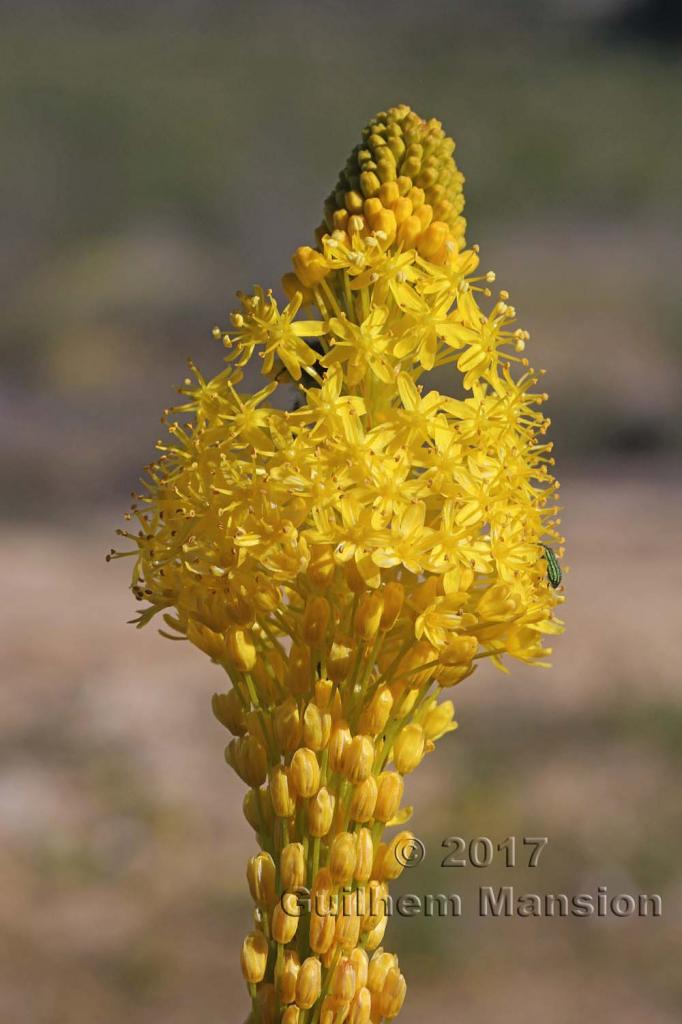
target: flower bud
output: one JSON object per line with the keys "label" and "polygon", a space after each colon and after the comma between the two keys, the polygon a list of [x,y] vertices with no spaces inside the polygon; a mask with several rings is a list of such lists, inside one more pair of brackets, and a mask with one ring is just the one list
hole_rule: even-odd
{"label": "flower bud", "polygon": [[366,828],[362,828],[356,834],[356,859],[354,871],[354,879],[359,882],[367,882],[371,876],[374,856],[374,849],[371,832]]}
{"label": "flower bud", "polygon": [[345,1003],[350,1003],[355,994],[356,982],[356,974],[355,967],[349,957],[342,957],[337,964],[332,977],[329,990],[330,994]]}
{"label": "flower bud", "polygon": [[283,945],[291,941],[296,933],[300,911],[296,893],[285,893],[273,908],[271,923],[271,934],[274,941]]}
{"label": "flower bud", "polygon": [[359,724],[359,730],[371,736],[376,736],[384,730],[394,703],[394,699],[390,689],[386,684],[382,684],[376,691],[366,708],[362,712]]}
{"label": "flower bud", "polygon": [[331,698],[334,687],[332,680],[328,679],[318,679],[315,684],[315,703],[322,712],[327,709]]}
{"label": "flower bud", "polygon": [[269,743],[264,727],[264,721],[259,711],[252,709],[246,713],[245,718],[248,732],[253,736],[258,739],[262,746],[267,750]]}
{"label": "flower bud", "polygon": [[456,666],[470,663],[476,653],[478,646],[478,642],[476,638],[471,636],[460,636],[454,638],[450,642],[440,653],[439,659],[442,665],[449,666]]}
{"label": "flower bud", "polygon": [[379,1016],[390,1020],[397,1016],[404,1002],[406,991],[405,979],[396,966],[388,972],[378,999]]}
{"label": "flower bud", "polygon": [[250,672],[256,663],[256,649],[250,631],[239,627],[230,627],[225,634],[226,649],[228,658],[239,671]]}
{"label": "flower bud", "polygon": [[318,838],[327,835],[331,827],[334,813],[334,800],[326,787],[321,787],[309,803],[307,809],[308,825],[311,836]]}
{"label": "flower bud", "polygon": [[347,648],[333,643],[329,659],[327,665],[329,675],[331,679],[335,684],[339,685],[344,682],[350,672],[352,661],[352,652]]}
{"label": "flower bud", "polygon": [[280,750],[287,753],[295,751],[301,742],[302,732],[299,709],[295,701],[291,697],[275,708],[273,716],[275,736]]}
{"label": "flower bud", "polygon": [[356,864],[356,845],[354,836],[347,832],[340,832],[334,838],[330,847],[329,860],[329,870],[334,882],[343,885],[348,884],[352,879]]}
{"label": "flower bud", "polygon": [[351,800],[349,812],[351,820],[362,823],[370,820],[374,815],[377,797],[377,783],[374,776],[370,775],[365,781],[357,785],[354,789]]}
{"label": "flower bud", "polygon": [[225,759],[248,786],[256,788],[263,784],[267,775],[267,759],[266,752],[262,744],[256,737],[249,735],[231,740],[225,750]]}
{"label": "flower bud", "polygon": [[285,1008],[281,1018],[281,1024],[300,1024],[300,1012],[298,1007],[290,1005]]}
{"label": "flower bud", "polygon": [[422,726],[416,723],[412,723],[401,730],[393,745],[392,758],[398,772],[404,775],[409,773],[417,767],[424,756],[425,742],[425,735]]}
{"label": "flower bud", "polygon": [[346,720],[340,719],[334,723],[332,728],[328,750],[328,761],[330,770],[334,772],[341,772],[344,758],[344,754],[346,747],[351,743],[351,733]]}
{"label": "flower bud", "polygon": [[369,959],[365,950],[357,946],[350,954],[350,959],[355,968],[356,974],[356,980],[355,993],[357,994],[360,989],[366,985],[368,976]]}
{"label": "flower bud", "polygon": [[304,885],[306,874],[303,843],[288,843],[282,850],[280,857],[280,872],[282,887],[286,890],[294,891]]}
{"label": "flower bud", "polygon": [[353,737],[350,743],[345,747],[343,755],[343,772],[348,780],[355,784],[362,782],[370,776],[373,767],[375,752],[371,737],[359,734]]}
{"label": "flower bud", "polygon": [[313,288],[323,280],[329,272],[329,267],[323,255],[309,246],[300,246],[295,251],[292,257],[294,272],[303,285],[308,288]]}
{"label": "flower bud", "polygon": [[[413,645],[401,659],[395,671],[395,681],[400,682],[408,687],[419,688],[425,685],[433,676],[435,672],[435,665],[430,665],[436,658],[436,650],[426,641],[420,640]],[[430,667],[422,671],[418,670],[428,663]]]}
{"label": "flower bud", "polygon": [[241,952],[241,967],[244,978],[250,984],[257,984],[261,982],[265,974],[269,950],[269,944],[263,933],[259,931],[252,931],[244,940]]}
{"label": "flower bud", "polygon": [[359,941],[362,916],[359,911],[359,897],[357,889],[341,894],[339,912],[335,919],[335,942],[342,950],[349,951],[356,947]]}
{"label": "flower bud", "polygon": [[384,603],[382,595],[378,593],[368,593],[362,598],[357,609],[355,617],[355,632],[363,643],[371,643],[379,629]]}
{"label": "flower bud", "polygon": [[378,996],[382,991],[389,972],[393,969],[397,969],[397,959],[394,955],[379,949],[372,957],[369,963],[367,985],[373,994]]}
{"label": "flower bud", "polygon": [[310,914],[310,929],[309,942],[311,950],[315,953],[322,955],[329,950],[334,940],[335,928],[335,918],[329,913],[320,914],[314,911]]}
{"label": "flower bud", "polygon": [[380,624],[380,628],[384,631],[388,631],[392,628],[399,616],[402,610],[404,599],[404,588],[402,584],[398,582],[389,582],[384,589],[383,594],[384,602],[384,606]]}
{"label": "flower bud", "polygon": [[300,969],[300,961],[298,955],[295,951],[288,949],[284,951],[284,956],[282,962],[275,970],[276,986],[280,1001],[283,1005],[292,1004],[295,1000],[296,986],[298,974]]}
{"label": "flower bud", "polygon": [[383,868],[388,846],[386,843],[380,842],[377,846],[374,854],[374,858],[372,870],[372,879],[380,881],[384,879]]}
{"label": "flower bud", "polygon": [[305,959],[300,967],[296,982],[296,993],[295,997],[297,1006],[302,1009],[308,1009],[312,1007],[319,997],[321,992],[321,964],[317,955]]}
{"label": "flower bud", "polygon": [[283,818],[288,818],[294,816],[296,809],[296,803],[295,796],[290,792],[289,780],[287,769],[279,764],[270,771],[269,792],[272,808],[277,816]]}
{"label": "flower bud", "polygon": [[374,813],[376,820],[385,823],[393,818],[398,810],[403,796],[404,788],[403,778],[394,771],[384,771],[377,778],[377,800]]}
{"label": "flower bud", "polygon": [[[387,916],[389,908],[389,897],[387,885],[374,878],[362,889],[363,896],[361,907],[363,913],[362,928],[363,932],[371,930],[383,919]],[[382,843],[385,852],[386,846]]]}
{"label": "flower bud", "polygon": [[326,747],[329,741],[331,730],[332,721],[330,712],[322,712],[316,703],[309,703],[305,709],[303,717],[303,743],[312,750],[319,751]]}
{"label": "flower bud", "polygon": [[370,1024],[371,1016],[371,994],[368,988],[364,987],[360,987],[352,1000],[349,1013],[346,1024]]}
{"label": "flower bud", "polygon": [[371,951],[380,947],[383,940],[388,922],[388,917],[384,917],[367,935],[365,939],[365,948]]}
{"label": "flower bud", "polygon": [[268,852],[262,852],[250,858],[247,864],[247,880],[252,898],[257,905],[266,909],[272,906],[276,897],[276,890],[275,886],[276,872],[274,861]]}
{"label": "flower bud", "polygon": [[246,731],[246,722],[241,702],[235,689],[231,689],[228,693],[214,694],[212,698],[212,710],[217,720],[235,736],[242,736]]}
{"label": "flower bud", "polygon": [[204,624],[194,619],[190,619],[187,626],[187,639],[215,661],[222,661],[226,655],[226,647],[224,635],[220,632],[214,631]]}
{"label": "flower bud", "polygon": [[427,714],[423,723],[424,732],[428,740],[437,740],[447,733],[456,729],[458,724],[454,720],[454,706],[452,701],[447,700],[442,702],[434,707]]}
{"label": "flower bud", "polygon": [[314,596],[308,602],[303,619],[303,637],[307,644],[314,647],[324,643],[330,616],[330,607],[328,601],[323,596]]}
{"label": "flower bud", "polygon": [[308,798],[314,796],[319,789],[320,773],[318,761],[314,751],[302,746],[295,753],[290,764],[290,784],[293,791],[299,797]]}
{"label": "flower bud", "polygon": [[410,831],[404,831],[399,833],[393,838],[389,844],[383,859],[381,870],[383,879],[389,880],[393,880],[399,877],[405,866],[404,861],[403,852],[415,838]]}

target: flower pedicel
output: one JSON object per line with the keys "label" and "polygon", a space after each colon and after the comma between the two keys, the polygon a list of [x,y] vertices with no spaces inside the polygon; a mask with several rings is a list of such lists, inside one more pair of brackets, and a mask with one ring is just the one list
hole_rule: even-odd
{"label": "flower pedicel", "polygon": [[[523,353],[528,333],[514,326],[516,314],[504,291],[491,298],[492,273],[480,274],[478,248],[465,245],[461,177],[441,126],[400,105],[376,116],[368,125],[327,201],[316,245],[298,248],[283,283],[289,301],[282,307],[269,290],[239,295],[241,305],[226,328],[213,331],[226,347],[226,369],[209,381],[193,365],[181,391],[185,402],[165,414],[168,432],[130,516],[138,528],[121,532],[134,543],[133,592],[145,604],[136,621],[141,626],[160,613],[170,638],[186,638],[226,671],[232,688],[213,697],[214,715],[231,734],[224,757],[248,786],[243,808],[261,850],[248,863],[247,878],[255,909],[253,929],[243,942],[240,964],[252,998],[251,1024],[366,1024],[395,1018],[407,991],[397,958],[383,949],[386,885],[402,871],[400,851],[410,832],[384,840],[384,828],[406,824],[411,810],[402,806],[404,780],[455,726],[453,703],[442,694],[469,676],[484,657],[505,670],[507,658],[543,665],[545,636],[562,631],[554,610],[563,597],[547,580],[546,550],[562,554],[553,463],[538,376]],[[270,403],[278,388],[290,394],[293,381],[299,395],[295,411]],[[449,393],[423,387],[422,378],[436,368]],[[264,375],[264,386],[248,392],[241,388],[245,372]],[[295,891],[310,890],[309,912],[300,909]]]}

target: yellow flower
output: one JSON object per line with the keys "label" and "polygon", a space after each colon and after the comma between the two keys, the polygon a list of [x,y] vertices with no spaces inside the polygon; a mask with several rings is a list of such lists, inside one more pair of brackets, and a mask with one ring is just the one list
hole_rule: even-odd
{"label": "yellow flower", "polygon": [[[245,943],[242,962],[254,1003],[254,1019],[298,1019],[298,1009],[362,1020],[393,1016],[403,1003],[404,983],[395,959],[379,950],[369,965],[362,958],[381,945],[387,918],[381,910],[352,910],[337,919],[314,910],[306,922],[288,914],[282,879],[301,879],[328,902],[349,882],[358,901],[383,892],[402,867],[380,836],[385,822],[406,822],[402,781],[455,725],[452,703],[440,700],[441,688],[462,683],[486,657],[505,672],[510,659],[544,666],[548,639],[562,630],[555,613],[564,596],[547,582],[544,544],[563,554],[544,394],[524,352],[528,334],[517,327],[507,292],[491,295],[492,273],[479,274],[479,250],[465,248],[461,178],[442,128],[401,105],[371,120],[327,204],[319,247],[299,246],[285,284],[290,300],[282,310],[269,290],[244,295],[228,329],[213,332],[227,346],[227,369],[207,381],[191,363],[181,405],[165,414],[169,434],[128,517],[135,564],[132,590],[143,606],[136,620],[142,626],[161,613],[166,636],[190,641],[226,671],[233,689],[213,698],[215,717],[234,735],[225,757],[251,788],[243,808],[264,853],[248,874],[256,906],[256,927]],[[434,367],[447,367],[449,395],[425,388],[421,378]],[[367,976],[353,996],[349,979],[356,970]],[[245,379],[266,378],[250,392],[242,386]],[[300,317],[304,301],[312,319]]]}

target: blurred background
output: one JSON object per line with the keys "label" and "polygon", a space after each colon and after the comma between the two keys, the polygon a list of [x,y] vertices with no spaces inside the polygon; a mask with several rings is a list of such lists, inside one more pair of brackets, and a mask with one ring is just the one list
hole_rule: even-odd
{"label": "blurred background", "polygon": [[[191,356],[208,372],[221,365],[210,327],[225,320],[237,288],[277,283],[295,246],[308,241],[338,170],[370,115],[400,101],[441,120],[458,141],[457,160],[466,176],[468,234],[519,310],[535,365],[546,366],[568,536],[566,634],[556,642],[553,670],[482,671],[456,691],[460,731],[443,742],[409,786],[428,856],[403,885],[414,892],[460,892],[466,908],[461,920],[393,919],[387,944],[402,954],[409,995],[400,1021],[572,1024],[583,1019],[674,1024],[682,1014],[679,778],[682,738],[679,643],[680,462],[682,85],[682,7],[672,0],[589,0],[301,2],[15,0],[0,6],[0,111],[4,224],[0,236],[2,525],[0,559],[9,588],[1,625],[4,654],[0,815],[1,1018],[35,1024],[241,1022],[247,1010],[236,953],[250,920],[242,867],[253,846],[239,809],[241,790],[222,760],[224,737],[208,706],[221,677],[198,653],[129,627],[128,563],[103,563],[140,468],[152,458],[160,417]],[[472,899],[481,885],[515,884],[518,892],[659,892],[665,911],[661,919],[481,920]],[[537,869],[441,869],[443,836],[547,835],[550,841]]]}

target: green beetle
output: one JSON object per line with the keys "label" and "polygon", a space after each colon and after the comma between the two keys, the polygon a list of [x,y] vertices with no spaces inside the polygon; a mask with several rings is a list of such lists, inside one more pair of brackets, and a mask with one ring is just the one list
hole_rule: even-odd
{"label": "green beetle", "polygon": [[541,544],[547,565],[547,579],[550,586],[554,589],[558,588],[562,580],[562,572],[559,561],[552,548],[545,544]]}

